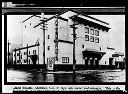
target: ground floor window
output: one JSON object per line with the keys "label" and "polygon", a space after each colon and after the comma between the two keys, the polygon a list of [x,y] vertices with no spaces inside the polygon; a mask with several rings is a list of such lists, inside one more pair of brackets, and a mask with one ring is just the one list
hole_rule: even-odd
{"label": "ground floor window", "polygon": [[33,54],[36,54],[36,50],[33,50]]}
{"label": "ground floor window", "polygon": [[69,57],[62,57],[62,63],[69,63]]}

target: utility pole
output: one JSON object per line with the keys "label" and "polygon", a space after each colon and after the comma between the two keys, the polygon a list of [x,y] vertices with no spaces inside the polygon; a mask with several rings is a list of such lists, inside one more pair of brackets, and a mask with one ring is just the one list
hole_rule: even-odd
{"label": "utility pole", "polygon": [[9,46],[10,44],[8,39],[8,41],[8,66],[9,64]]}
{"label": "utility pole", "polygon": [[75,74],[75,66],[76,62],[75,55],[75,46],[76,34],[77,36],[76,32],[77,26],[76,28],[77,23],[76,25],[74,21],[73,20],[73,25],[69,25],[71,26],[72,29],[73,27],[73,35],[72,33],[73,37],[73,74]]}
{"label": "utility pole", "polygon": [[43,20],[41,20],[43,23],[43,25],[41,29],[43,29],[43,61],[44,69],[46,69],[45,58],[45,32],[47,23],[46,25],[45,20],[47,19],[43,18]]}

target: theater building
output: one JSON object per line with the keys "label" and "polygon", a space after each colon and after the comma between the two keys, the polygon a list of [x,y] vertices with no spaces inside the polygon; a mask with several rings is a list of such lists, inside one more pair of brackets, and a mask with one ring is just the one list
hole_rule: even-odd
{"label": "theater building", "polygon": [[[46,19],[42,16],[43,15],[39,16],[34,15],[30,17],[22,22],[23,34],[23,48],[15,49],[15,50],[13,54],[14,58],[13,59],[15,65],[26,66],[24,65],[31,66],[40,66],[40,68],[44,68],[45,64],[47,70],[72,70],[73,66],[73,28],[71,28],[71,26],[74,22],[77,24],[74,26],[78,28],[74,31],[76,31],[75,50],[76,65],[76,69],[98,69],[102,66],[109,66],[111,61],[110,58],[112,58],[112,54],[114,51],[111,53],[110,49],[108,49],[109,43],[109,39],[107,38],[109,35],[109,28],[110,30],[109,24],[105,22],[87,15],[82,13],[77,12],[72,10],[68,10],[63,12]],[[116,64],[112,63],[110,64],[114,65]]]}

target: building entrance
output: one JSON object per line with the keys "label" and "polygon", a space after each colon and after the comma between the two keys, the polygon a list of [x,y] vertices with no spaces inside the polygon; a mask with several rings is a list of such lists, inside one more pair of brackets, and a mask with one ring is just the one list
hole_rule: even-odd
{"label": "building entrance", "polygon": [[99,59],[95,57],[91,58],[93,57],[86,57],[85,60],[85,68],[88,69],[88,68],[91,69],[89,68],[94,69],[92,68],[96,69],[99,68]]}
{"label": "building entrance", "polygon": [[98,69],[99,67],[99,61],[105,53],[106,52],[97,51],[93,49],[94,50],[88,49],[87,49],[83,51],[83,59],[85,59],[85,68],[88,69]]}

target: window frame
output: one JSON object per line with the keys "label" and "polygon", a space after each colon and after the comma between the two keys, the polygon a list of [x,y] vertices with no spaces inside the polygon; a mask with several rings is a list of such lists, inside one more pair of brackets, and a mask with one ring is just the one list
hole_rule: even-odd
{"label": "window frame", "polygon": [[36,54],[36,50],[33,50],[33,54]]}
{"label": "window frame", "polygon": [[99,43],[99,38],[97,37],[95,37],[95,43]]}
{"label": "window frame", "polygon": [[50,50],[50,46],[49,47],[48,45],[47,50]]}
{"label": "window frame", "polygon": [[98,36],[99,36],[99,30],[95,30],[95,35]]}
{"label": "window frame", "polygon": [[85,41],[89,41],[89,35],[85,35]]}
{"label": "window frame", "polygon": [[94,36],[90,36],[90,42],[94,42]]}
{"label": "window frame", "polygon": [[69,57],[62,57],[62,63],[69,63]]}
{"label": "window frame", "polygon": [[[95,31],[92,27],[90,30],[90,34],[92,35],[96,34],[94,32]],[[93,31],[93,34],[92,32]]]}
{"label": "window frame", "polygon": [[82,44],[82,48],[84,48],[84,44]]}
{"label": "window frame", "polygon": [[48,35],[48,39],[50,39],[50,35]]}
{"label": "window frame", "polygon": [[[89,27],[85,27],[85,33],[88,34],[89,34],[90,28]],[[88,32],[87,30],[88,28]]]}
{"label": "window frame", "polygon": [[21,54],[17,53],[17,57],[18,56]]}

